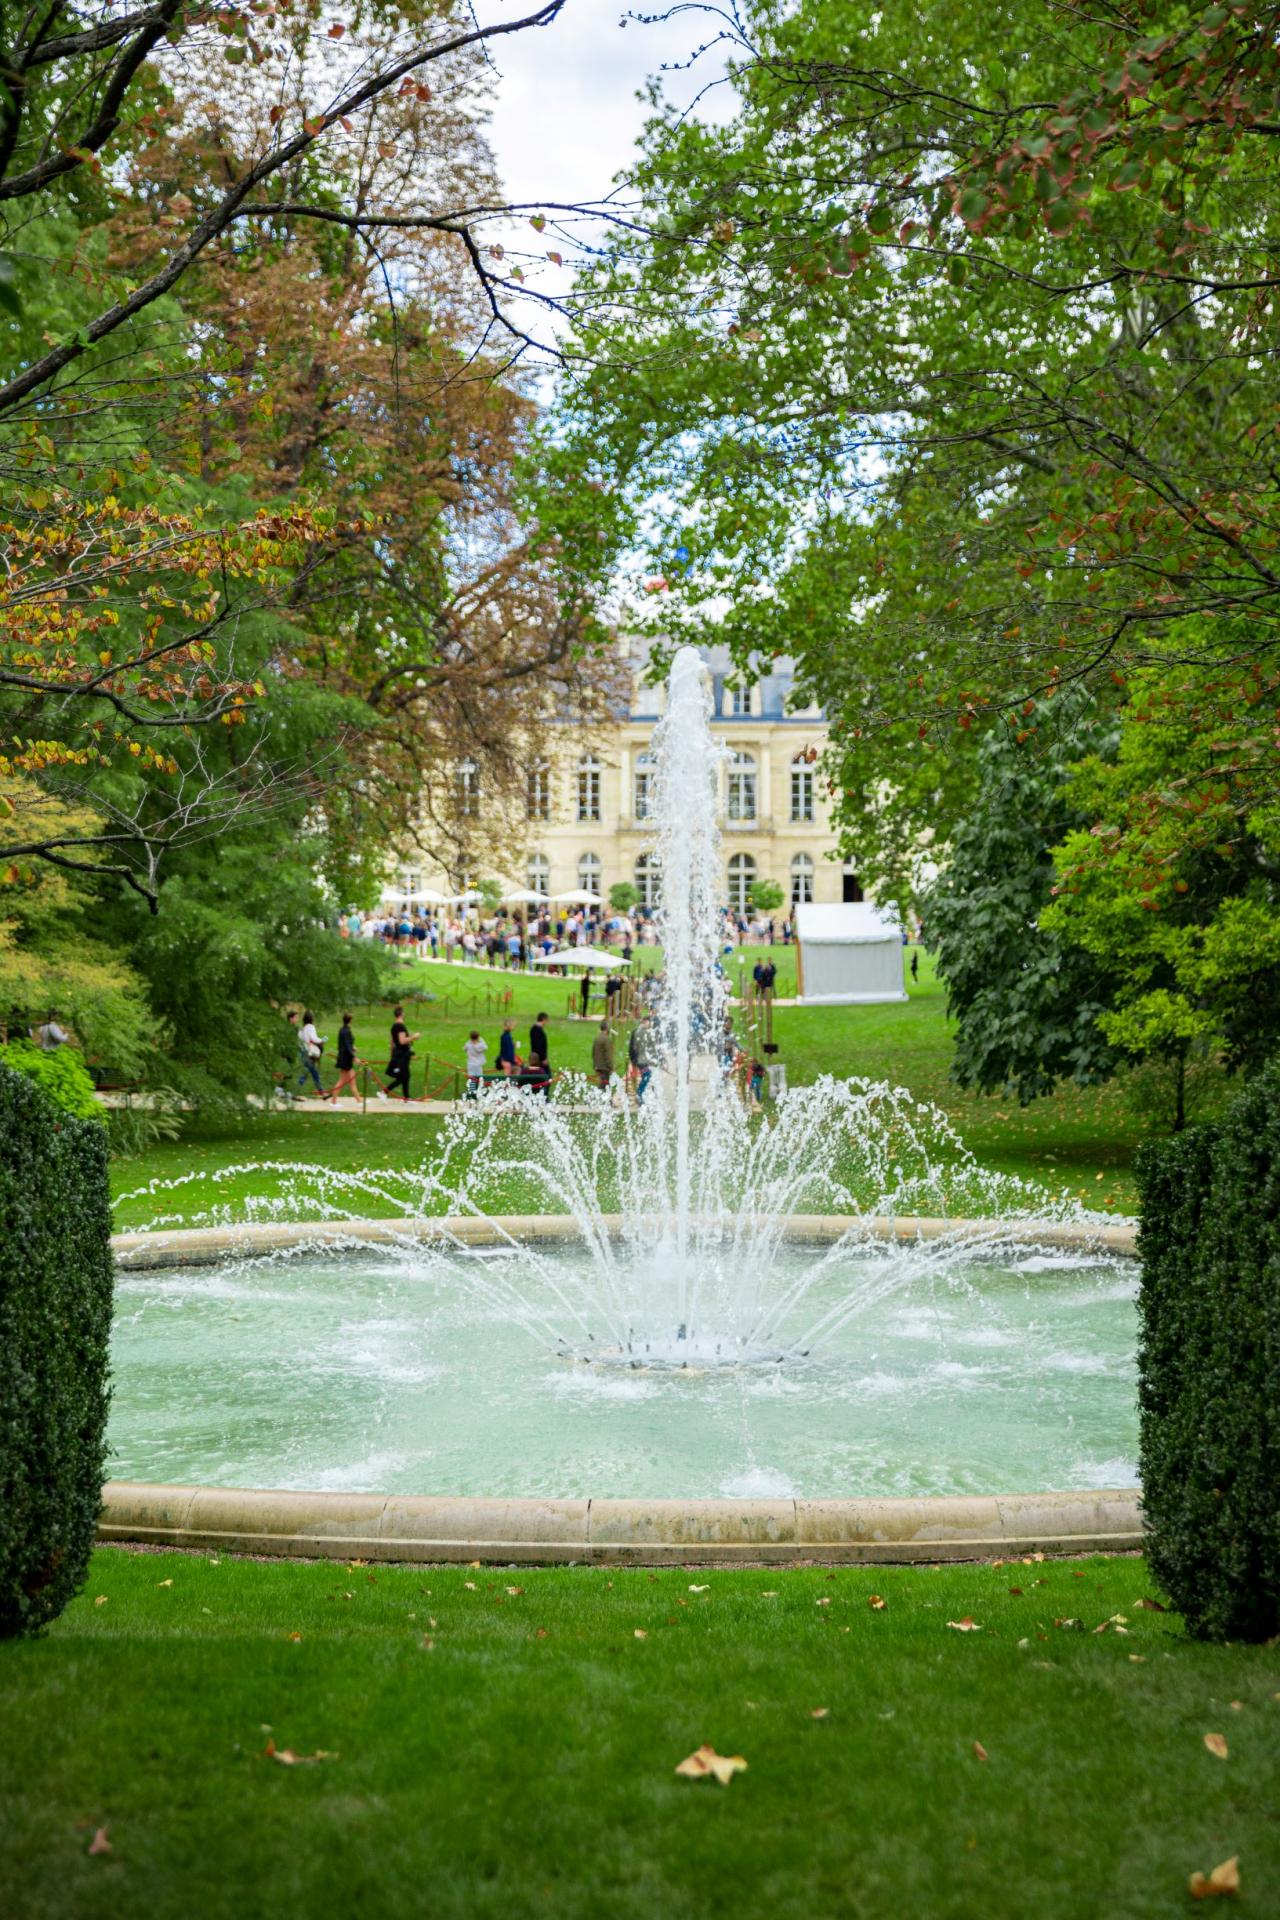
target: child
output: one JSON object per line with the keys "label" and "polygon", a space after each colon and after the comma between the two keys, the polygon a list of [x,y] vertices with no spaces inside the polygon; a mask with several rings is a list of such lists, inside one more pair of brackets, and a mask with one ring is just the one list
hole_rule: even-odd
{"label": "child", "polygon": [[487,1050],[487,1044],[477,1030],[472,1030],[465,1044],[468,1081],[467,1098],[475,1099],[483,1087]]}
{"label": "child", "polygon": [[748,1103],[751,1111],[760,1111],[764,1088],[765,1066],[758,1059],[752,1059],[748,1089]]}

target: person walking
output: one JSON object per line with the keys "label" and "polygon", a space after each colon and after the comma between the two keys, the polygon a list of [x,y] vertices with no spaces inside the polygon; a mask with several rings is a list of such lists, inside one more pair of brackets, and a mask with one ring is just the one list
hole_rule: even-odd
{"label": "person walking", "polygon": [[312,1013],[308,1010],[303,1013],[301,1029],[299,1035],[299,1057],[302,1068],[297,1085],[304,1086],[308,1077],[313,1081],[317,1096],[324,1097],[324,1090],[318,1070],[325,1042],[317,1031]]}
{"label": "person walking", "polygon": [[919,974],[919,953],[918,948],[913,950],[910,966],[910,970],[913,982],[917,982]]}
{"label": "person walking", "polygon": [[56,1009],[50,1009],[46,1020],[37,1030],[36,1038],[39,1048],[46,1052],[55,1052],[63,1046],[69,1044],[69,1035],[60,1025]]}
{"label": "person walking", "polygon": [[351,1013],[343,1013],[336,1045],[336,1060],[338,1079],[324,1098],[335,1103],[344,1091],[349,1091],[352,1097],[359,1097],[356,1082],[356,1057],[355,1040]]}
{"label": "person walking", "polygon": [[508,1017],[504,1022],[498,1050],[498,1063],[500,1071],[508,1078],[516,1073],[518,1064],[514,1034],[514,1020]]}
{"label": "person walking", "polygon": [[389,1094],[399,1087],[406,1102],[410,1097],[409,1086],[413,1044],[420,1035],[416,1033],[410,1033],[404,1021],[402,1006],[395,1006],[390,1033],[390,1055],[387,1071],[387,1090]]}
{"label": "person walking", "polygon": [[549,1045],[546,1023],[549,1017],[547,1013],[539,1012],[530,1031],[529,1056],[529,1075],[536,1084],[536,1090],[548,1096],[551,1076],[549,1061]]}
{"label": "person walking", "polygon": [[481,1036],[478,1030],[472,1030],[464,1045],[467,1066],[468,1098],[475,1099],[483,1089],[487,1049],[487,1043]]}
{"label": "person walking", "polygon": [[591,978],[592,970],[588,967],[583,972],[580,984],[580,1002],[581,1010],[580,1017],[584,1019],[588,1018],[591,989]]}
{"label": "person walking", "polygon": [[600,1022],[599,1029],[593,1041],[592,1060],[595,1079],[603,1091],[608,1089],[614,1074],[616,1055],[616,1043],[608,1018]]}
{"label": "person walking", "polygon": [[653,1069],[652,1019],[647,1013],[633,1026],[628,1048],[630,1064],[637,1074],[636,1093],[637,1106],[641,1104],[650,1082]]}

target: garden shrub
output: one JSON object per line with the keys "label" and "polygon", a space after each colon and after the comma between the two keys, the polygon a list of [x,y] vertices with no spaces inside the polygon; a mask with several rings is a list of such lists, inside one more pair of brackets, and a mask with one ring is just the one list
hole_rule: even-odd
{"label": "garden shrub", "polygon": [[1152,1569],[1198,1638],[1262,1641],[1280,1632],[1280,1063],[1275,1063],[1231,1104],[1221,1119],[1141,1148],[1136,1165],[1142,1212],[1138,1246],[1143,1262],[1139,1380],[1141,1473]]}
{"label": "garden shrub", "polygon": [[37,1630],[61,1611],[85,1579],[101,1501],[108,1402],[108,1350],[113,1288],[106,1128],[68,1114],[33,1080],[0,1063],[0,1637]]}
{"label": "garden shrub", "polygon": [[60,1108],[82,1119],[104,1120],[103,1109],[96,1100],[92,1080],[80,1054],[72,1047],[64,1045],[52,1050],[43,1049],[31,1041],[20,1039],[11,1041],[0,1047],[0,1062],[26,1075],[42,1086]]}

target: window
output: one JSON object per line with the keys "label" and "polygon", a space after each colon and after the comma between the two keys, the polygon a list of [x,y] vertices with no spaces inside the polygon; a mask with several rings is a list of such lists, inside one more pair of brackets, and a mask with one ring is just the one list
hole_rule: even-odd
{"label": "window", "polygon": [[814,898],[814,861],[808,854],[800,853],[792,858],[790,872],[790,899],[793,907],[799,904],[812,902]]}
{"label": "window", "polygon": [[641,906],[649,910],[655,910],[660,901],[661,885],[660,863],[657,854],[646,852],[638,857],[635,867],[635,884]]}
{"label": "window", "polygon": [[419,870],[407,868],[401,870],[400,877],[400,889],[406,900],[417,895],[421,882],[421,876]]}
{"label": "window", "polygon": [[476,763],[468,758],[458,764],[457,773],[458,810],[463,817],[474,818],[479,811],[479,771]]}
{"label": "window", "polygon": [[751,711],[750,687],[726,682],[724,688],[723,710],[726,716],[731,717],[749,716]]}
{"label": "window", "polygon": [[550,817],[550,770],[547,762],[543,759],[533,764],[527,771],[526,816],[531,821],[547,821]]}
{"label": "window", "polygon": [[748,893],[757,876],[756,861],[750,854],[740,853],[732,856],[728,864],[728,884],[730,909],[736,913],[745,913],[748,908]]}
{"label": "window", "polygon": [[550,880],[550,865],[547,856],[540,854],[534,854],[529,857],[526,870],[526,886],[528,890],[545,895],[549,894]]}
{"label": "window", "polygon": [[593,853],[586,853],[580,857],[577,870],[577,882],[579,889],[593,892],[597,894],[601,894],[602,868],[600,858]]}
{"label": "window", "polygon": [[811,823],[814,819],[814,780],[813,769],[806,751],[793,757],[791,765],[790,788],[791,803],[790,816],[792,823]]}
{"label": "window", "polygon": [[754,822],[757,816],[756,809],[757,777],[755,756],[739,749],[731,756],[728,775],[728,819],[732,822]]}
{"label": "window", "polygon": [[638,821],[648,820],[651,816],[653,796],[653,777],[654,756],[646,751],[637,755],[633,782],[634,818]]}
{"label": "window", "polygon": [[601,819],[601,763],[592,755],[588,754],[579,759],[577,779],[578,784],[577,811],[577,820],[596,822]]}

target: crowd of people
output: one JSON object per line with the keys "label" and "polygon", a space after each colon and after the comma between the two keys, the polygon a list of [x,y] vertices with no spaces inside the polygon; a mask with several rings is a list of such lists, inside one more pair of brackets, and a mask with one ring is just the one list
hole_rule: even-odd
{"label": "crowd of people", "polygon": [[[656,944],[658,937],[653,913],[643,907],[622,914],[605,907],[547,908],[530,915],[498,909],[485,915],[474,909],[464,912],[419,909],[407,902],[401,907],[366,914],[353,909],[337,918],[338,931],[344,938],[377,940],[398,956],[523,971],[536,957],[566,947],[593,946],[617,951],[628,961],[636,947]],[[791,944],[793,921],[723,910],[721,932],[723,946]]]}

